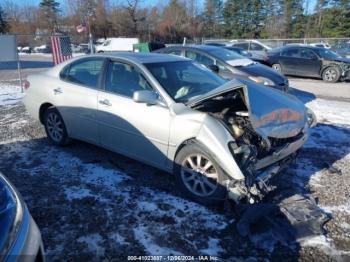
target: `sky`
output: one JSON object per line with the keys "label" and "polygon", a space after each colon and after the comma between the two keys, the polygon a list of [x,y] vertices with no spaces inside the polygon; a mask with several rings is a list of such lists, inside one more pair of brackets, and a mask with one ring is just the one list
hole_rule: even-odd
{"label": "sky", "polygon": [[[155,5],[161,2],[162,2],[163,5],[166,0],[160,1],[162,0],[143,0],[142,3],[142,5],[146,6]],[[316,4],[317,0],[305,0],[305,5],[306,7],[306,1],[308,5],[308,13],[312,13]],[[40,0],[14,0],[16,3],[21,4],[27,3],[30,4],[37,4],[37,6],[40,2]],[[65,0],[55,0],[61,3],[64,8],[65,2]],[[124,1],[122,0],[110,0],[110,2],[114,2],[121,3]],[[198,1],[202,6],[205,0],[198,0]]]}

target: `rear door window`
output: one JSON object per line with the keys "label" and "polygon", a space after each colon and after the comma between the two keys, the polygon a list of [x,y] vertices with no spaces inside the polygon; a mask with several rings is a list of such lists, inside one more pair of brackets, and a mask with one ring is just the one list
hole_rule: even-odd
{"label": "rear door window", "polygon": [[60,76],[63,80],[81,85],[96,89],[98,88],[98,81],[103,67],[104,59],[102,58],[95,58],[93,59],[86,59],[73,62],[70,66],[66,67],[61,71]]}
{"label": "rear door window", "polygon": [[313,60],[318,58],[317,57],[315,53],[311,50],[307,49],[301,49],[300,52],[300,57],[304,59],[309,59]]}
{"label": "rear door window", "polygon": [[299,49],[297,48],[288,48],[290,49],[283,50],[281,53],[282,56],[289,57],[297,58],[301,57],[299,55]]}

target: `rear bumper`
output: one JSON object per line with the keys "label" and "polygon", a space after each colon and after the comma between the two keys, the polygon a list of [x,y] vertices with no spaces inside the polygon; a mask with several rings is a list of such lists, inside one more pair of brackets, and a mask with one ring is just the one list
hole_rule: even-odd
{"label": "rear bumper", "polygon": [[23,100],[23,102],[27,111],[31,117],[39,121],[39,112],[40,104],[32,95],[26,94],[25,93]]}

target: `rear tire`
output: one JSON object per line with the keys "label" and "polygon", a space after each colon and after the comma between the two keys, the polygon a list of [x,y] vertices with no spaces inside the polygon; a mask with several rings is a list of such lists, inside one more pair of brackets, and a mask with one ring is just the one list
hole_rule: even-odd
{"label": "rear tire", "polygon": [[177,155],[175,159],[175,165],[174,172],[177,183],[180,189],[186,196],[195,201],[205,205],[211,205],[218,204],[226,199],[227,195],[227,190],[223,183],[227,178],[224,172],[214,160],[203,146],[195,143],[191,143],[183,147]]}
{"label": "rear tire", "polygon": [[280,64],[276,63],[277,64],[273,64],[271,67],[275,70],[281,73],[283,73],[282,70],[282,68]]}
{"label": "rear tire", "polygon": [[57,146],[65,146],[65,145],[69,144],[70,140],[63,120],[60,114],[56,108],[52,107],[49,107],[44,113],[43,124],[44,124],[46,133],[48,138],[51,143]]}
{"label": "rear tire", "polygon": [[323,71],[322,76],[323,81],[331,83],[335,83],[339,81],[340,77],[340,72],[339,68],[332,66],[327,68]]}

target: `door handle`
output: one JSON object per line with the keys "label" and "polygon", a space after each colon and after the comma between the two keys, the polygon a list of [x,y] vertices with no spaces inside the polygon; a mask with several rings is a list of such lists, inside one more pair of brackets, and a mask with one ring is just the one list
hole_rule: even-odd
{"label": "door handle", "polygon": [[59,94],[63,93],[62,89],[59,87],[54,89],[53,88],[54,94]]}
{"label": "door handle", "polygon": [[99,103],[103,105],[110,106],[112,105],[109,101],[108,99],[103,99],[105,100],[99,100]]}

